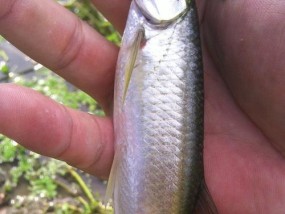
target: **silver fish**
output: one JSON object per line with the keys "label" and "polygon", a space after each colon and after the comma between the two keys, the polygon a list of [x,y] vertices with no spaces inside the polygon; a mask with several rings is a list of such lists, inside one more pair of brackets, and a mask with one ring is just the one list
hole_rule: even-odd
{"label": "silver fish", "polygon": [[113,196],[115,214],[162,214],[193,213],[203,184],[203,79],[202,60],[196,9],[194,1],[186,0],[132,0],[129,15],[118,60],[116,74],[114,106],[115,155],[108,186],[107,194]]}

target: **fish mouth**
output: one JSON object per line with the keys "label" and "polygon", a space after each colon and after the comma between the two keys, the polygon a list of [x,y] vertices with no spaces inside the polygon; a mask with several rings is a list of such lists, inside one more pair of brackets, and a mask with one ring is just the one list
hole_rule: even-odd
{"label": "fish mouth", "polygon": [[169,1],[161,0],[156,0],[151,1],[147,0],[134,0],[134,2],[142,14],[148,22],[154,25],[162,26],[166,26],[172,23],[181,17],[186,14],[189,9],[190,0],[167,0]]}

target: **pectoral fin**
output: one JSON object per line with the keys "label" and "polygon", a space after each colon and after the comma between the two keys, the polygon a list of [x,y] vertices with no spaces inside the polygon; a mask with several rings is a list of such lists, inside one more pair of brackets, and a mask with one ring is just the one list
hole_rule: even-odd
{"label": "pectoral fin", "polygon": [[125,80],[123,94],[123,104],[125,101],[128,89],[132,74],[133,70],[134,70],[135,64],[140,47],[144,38],[144,29],[139,29],[136,34],[133,44],[131,45],[128,59],[126,63],[125,70]]}

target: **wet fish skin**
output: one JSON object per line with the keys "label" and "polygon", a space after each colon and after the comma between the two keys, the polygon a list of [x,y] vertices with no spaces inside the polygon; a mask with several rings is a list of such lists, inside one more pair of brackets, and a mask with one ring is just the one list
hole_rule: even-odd
{"label": "wet fish skin", "polygon": [[[192,213],[195,207],[203,179],[203,74],[197,15],[194,0],[190,5],[185,14],[167,26],[161,26],[150,23],[142,13],[133,0],[131,6],[117,65],[115,89],[114,110],[114,122],[116,146],[116,152],[110,180],[113,185],[114,206],[116,214],[165,214]],[[137,54],[129,83],[126,85],[126,66],[131,58],[130,51],[140,30],[143,30],[144,38]]]}

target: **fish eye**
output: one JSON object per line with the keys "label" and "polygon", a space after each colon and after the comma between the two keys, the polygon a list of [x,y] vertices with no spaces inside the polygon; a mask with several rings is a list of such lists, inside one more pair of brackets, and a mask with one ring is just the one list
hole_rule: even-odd
{"label": "fish eye", "polygon": [[141,11],[144,16],[150,23],[157,24],[163,24],[170,23],[178,18],[183,15],[188,8],[188,4],[189,0],[158,0],[135,0],[135,2],[138,7]]}

